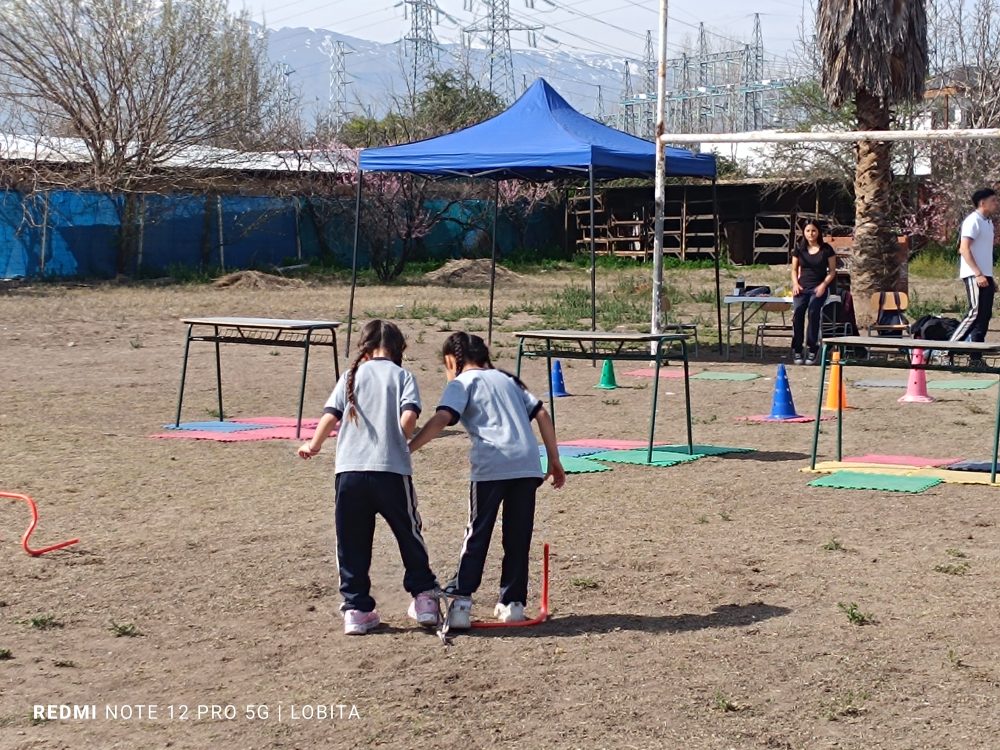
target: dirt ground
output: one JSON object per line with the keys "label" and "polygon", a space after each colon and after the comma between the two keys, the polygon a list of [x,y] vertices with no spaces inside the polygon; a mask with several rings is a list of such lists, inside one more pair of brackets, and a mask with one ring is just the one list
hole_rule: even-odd
{"label": "dirt ground", "polygon": [[[338,285],[264,291],[191,287],[42,286],[0,293],[1,489],[29,494],[40,504],[37,546],[79,536],[80,545],[34,559],[16,544],[28,517],[23,503],[0,503],[0,698],[0,748],[601,748],[991,748],[1000,734],[1000,627],[997,620],[1000,489],[948,484],[916,495],[808,488],[811,425],[753,425],[736,419],[770,408],[775,362],[723,362],[706,346],[695,368],[763,374],[752,382],[692,381],[695,441],[753,448],[753,453],[707,458],[669,468],[617,465],[609,473],[573,475],[564,490],[541,489],[533,554],[537,571],[543,538],[552,544],[552,619],[539,627],[458,635],[449,649],[407,621],[398,552],[384,525],[377,532],[372,578],[386,628],[363,638],[345,638],[341,630],[332,516],[333,446],[313,462],[298,460],[293,441],[222,443],[148,438],[174,417],[185,315],[241,315],[337,319],[346,315],[347,289]],[[844,450],[983,459],[989,452],[996,391],[947,391],[932,405],[898,405],[898,390],[849,387]],[[415,456],[415,478],[433,564],[442,580],[454,570],[466,515],[467,437],[453,430]],[[429,413],[445,382],[436,354],[447,328],[483,327],[483,321],[413,320],[406,315],[429,301],[440,307],[484,304],[485,291],[412,286],[360,289],[358,311],[398,318],[412,345],[408,353]],[[651,383],[621,375],[616,392],[594,390],[600,372],[581,362],[565,364],[570,397],[556,402],[559,438],[645,438]],[[231,346],[222,353],[229,416],[294,415],[301,356],[297,351]],[[194,344],[183,418],[207,419],[215,406],[212,347]],[[501,306],[550,294],[571,278],[555,272],[503,283],[497,288]],[[684,439],[680,381],[667,380],[660,410],[659,441]],[[324,353],[313,359],[306,411],[317,416],[333,380]],[[799,411],[815,409],[817,368],[788,370]],[[95,718],[33,719],[35,705],[94,707]],[[510,318],[497,336],[498,366],[513,366],[513,329],[532,321]],[[498,571],[497,541],[476,608],[490,615]],[[533,391],[544,393],[544,363],[528,362],[524,375]],[[875,622],[854,625],[840,606],[853,604]],[[820,454],[832,457],[833,431],[825,425]],[[850,370],[849,377],[886,377],[885,371]],[[675,283],[703,285],[708,276],[692,274]],[[941,282],[943,294],[955,294],[958,282]]]}

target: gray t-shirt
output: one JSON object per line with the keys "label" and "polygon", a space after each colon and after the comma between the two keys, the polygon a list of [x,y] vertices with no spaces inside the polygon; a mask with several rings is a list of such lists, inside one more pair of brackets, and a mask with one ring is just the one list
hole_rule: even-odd
{"label": "gray t-shirt", "polygon": [[357,423],[349,416],[346,389],[347,372],[341,376],[325,406],[324,412],[331,413],[341,420],[336,449],[336,473],[355,471],[389,472],[404,475],[412,475],[410,452],[400,424],[400,417],[404,411],[410,410],[419,414],[421,409],[417,385],[411,373],[387,359],[375,358],[359,364],[354,385]]}
{"label": "gray t-shirt", "polygon": [[543,477],[538,445],[530,423],[543,404],[540,400],[519,386],[513,378],[495,369],[477,370],[465,370],[446,386],[438,407],[452,413],[452,425],[460,420],[472,439],[470,455],[472,481],[491,481],[520,478]]}

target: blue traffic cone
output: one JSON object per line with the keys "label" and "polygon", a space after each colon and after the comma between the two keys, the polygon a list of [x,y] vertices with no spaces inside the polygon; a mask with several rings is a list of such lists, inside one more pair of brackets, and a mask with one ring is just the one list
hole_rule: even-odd
{"label": "blue traffic cone", "polygon": [[796,412],[784,364],[779,364],[774,388],[771,411],[767,418],[771,420],[783,420],[801,418]]}
{"label": "blue traffic cone", "polygon": [[566,390],[560,360],[555,360],[552,367],[550,389],[551,387],[551,394],[555,397],[566,397],[571,395]]}

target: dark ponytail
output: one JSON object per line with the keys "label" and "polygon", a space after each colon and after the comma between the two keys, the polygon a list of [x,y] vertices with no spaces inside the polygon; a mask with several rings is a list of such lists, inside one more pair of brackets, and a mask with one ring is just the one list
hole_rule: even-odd
{"label": "dark ponytail", "polygon": [[357,370],[361,363],[375,351],[379,349],[385,350],[396,365],[401,366],[403,353],[406,348],[405,338],[399,328],[390,322],[377,319],[368,322],[361,330],[357,347],[357,354],[348,371],[346,381],[346,398],[348,405],[347,416],[352,422],[357,423],[359,410],[356,403],[355,384]]}
{"label": "dark ponytail", "polygon": [[456,361],[456,373],[460,375],[468,364],[489,369],[496,369],[514,380],[521,388],[526,390],[525,384],[515,375],[499,368],[495,368],[491,360],[487,344],[480,336],[459,331],[448,336],[442,347],[442,356],[453,356]]}

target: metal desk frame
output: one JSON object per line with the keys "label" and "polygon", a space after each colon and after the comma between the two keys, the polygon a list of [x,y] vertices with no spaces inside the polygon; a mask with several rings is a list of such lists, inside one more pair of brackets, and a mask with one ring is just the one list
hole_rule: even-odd
{"label": "metal desk frame", "polygon": [[[219,421],[224,421],[222,394],[220,343],[242,344],[275,347],[303,348],[304,354],[297,413],[296,440],[300,437],[310,346],[332,346],[334,359],[335,381],[339,378],[339,361],[337,345],[336,329],[342,324],[338,321],[317,321],[237,317],[208,317],[204,318],[182,318],[181,322],[187,324],[179,392],[174,427],[180,426],[180,421],[191,341],[213,342],[215,347],[216,377]],[[195,327],[208,327],[212,332],[194,333]]]}
{"label": "metal desk frame", "polygon": [[[688,451],[693,454],[693,445],[687,340],[687,334],[654,334],[559,330],[533,330],[513,333],[519,340],[516,371],[519,378],[523,357],[545,357],[547,365],[547,379],[549,395],[549,411],[555,424],[556,419],[552,389],[552,360],[554,356],[566,359],[592,360],[596,357],[618,361],[655,361],[655,368],[647,456],[647,462],[652,462],[661,365],[668,363],[664,350],[671,344],[678,343],[684,372],[685,409]],[[525,341],[544,341],[544,348],[525,351]],[[627,348],[629,344],[642,346],[641,350]]]}
{"label": "metal desk frame", "polygon": [[[765,304],[772,303],[787,304],[792,305],[794,298],[790,296],[771,296],[727,295],[723,298],[723,302],[726,306],[726,357],[727,361],[731,359],[731,335],[734,330],[740,330],[740,358],[745,359],[746,324],[753,320],[762,309]],[[839,304],[842,300],[841,296],[835,293],[830,293],[823,305],[824,315],[826,307],[830,305]],[[740,309],[736,317],[732,315],[732,305],[739,305]],[[757,306],[747,315],[747,306]],[[735,321],[739,321],[739,325],[734,325]]]}
{"label": "metal desk frame", "polygon": [[[848,366],[877,367],[891,369],[912,369],[1000,376],[1000,366],[943,365],[927,364],[916,366],[911,363],[911,349],[922,349],[926,353],[933,351],[962,356],[974,354],[1000,356],[1000,343],[951,342],[894,337],[848,336],[827,338],[823,343],[821,357],[820,380],[810,468],[815,470],[827,368],[832,350],[840,353],[837,384],[831,387],[841,388],[843,383],[843,367]],[[907,360],[872,360],[868,358],[852,358],[847,356],[847,349],[865,347],[870,358],[873,351],[891,354],[903,349]],[[1000,389],[998,389],[996,413],[994,428],[991,473],[991,483],[996,481],[998,447],[1000,443]],[[837,421],[836,460],[841,462],[843,453],[842,448],[843,416],[842,402],[838,398]]]}

